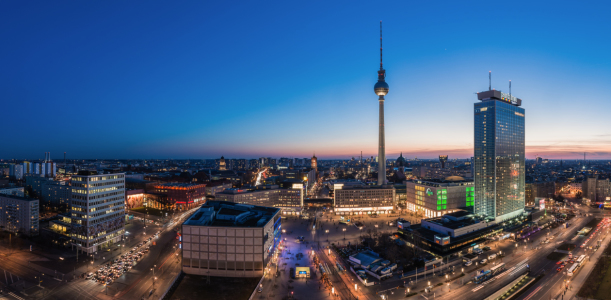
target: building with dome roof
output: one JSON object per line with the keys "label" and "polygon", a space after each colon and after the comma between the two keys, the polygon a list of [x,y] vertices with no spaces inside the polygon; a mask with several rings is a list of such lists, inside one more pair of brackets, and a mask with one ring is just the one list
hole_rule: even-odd
{"label": "building with dome roof", "polygon": [[402,155],[402,151],[400,155],[397,159],[395,163],[395,166],[398,167],[404,167],[408,164],[407,163],[405,159]]}
{"label": "building with dome roof", "polygon": [[225,161],[224,156],[222,156],[219,163],[219,170],[222,171],[223,171],[227,170],[226,166],[226,162]]}

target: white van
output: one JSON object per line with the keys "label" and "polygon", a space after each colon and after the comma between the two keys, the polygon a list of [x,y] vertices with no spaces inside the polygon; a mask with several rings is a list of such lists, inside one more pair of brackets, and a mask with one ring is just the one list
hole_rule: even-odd
{"label": "white van", "polygon": [[488,260],[484,258],[484,259],[479,263],[484,264],[488,262]]}
{"label": "white van", "polygon": [[466,261],[464,265],[467,266],[467,267],[472,265],[472,261],[468,260],[470,261]]}
{"label": "white van", "polygon": [[488,259],[491,260],[496,258],[497,254],[493,254],[489,255]]}

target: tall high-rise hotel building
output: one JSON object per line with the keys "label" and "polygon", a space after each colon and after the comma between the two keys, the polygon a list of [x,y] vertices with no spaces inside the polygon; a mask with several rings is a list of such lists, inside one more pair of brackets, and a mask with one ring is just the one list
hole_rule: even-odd
{"label": "tall high-rise hotel building", "polygon": [[523,213],[525,204],[525,110],[520,107],[522,100],[496,90],[490,90],[478,93],[478,100],[482,101],[474,104],[474,150],[475,154],[474,179],[475,188],[474,213],[498,221],[502,221],[516,217]]}
{"label": "tall high-rise hotel building", "polygon": [[74,244],[78,245],[79,249],[88,253],[92,253],[108,247],[113,243],[120,242],[124,233],[125,215],[125,175],[121,173],[115,174],[99,174],[95,172],[83,171],[71,178],[72,197],[70,207],[71,231],[70,235]]}

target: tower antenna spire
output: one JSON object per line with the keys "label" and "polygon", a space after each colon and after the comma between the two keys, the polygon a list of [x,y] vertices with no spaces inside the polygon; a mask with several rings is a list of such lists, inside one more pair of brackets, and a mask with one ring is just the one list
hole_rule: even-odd
{"label": "tower antenna spire", "polygon": [[382,21],[380,21],[380,70],[383,70],[383,59],[382,61],[383,55],[382,38]]}
{"label": "tower antenna spire", "polygon": [[491,71],[489,71],[489,90],[491,90]]}
{"label": "tower antenna spire", "polygon": [[509,80],[509,94],[511,98],[511,80]]}

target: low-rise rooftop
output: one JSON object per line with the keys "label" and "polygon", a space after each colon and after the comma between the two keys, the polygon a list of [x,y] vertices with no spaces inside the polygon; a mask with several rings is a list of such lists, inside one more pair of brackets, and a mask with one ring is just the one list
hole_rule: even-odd
{"label": "low-rise rooftop", "polygon": [[169,183],[163,183],[156,186],[162,187],[173,188],[188,188],[200,186],[202,186],[205,184],[195,183],[184,183],[173,182]]}
{"label": "low-rise rooftop", "polygon": [[277,208],[242,204],[224,201],[208,201],[188,219],[182,225],[205,226],[240,227],[262,227],[281,210]]}

